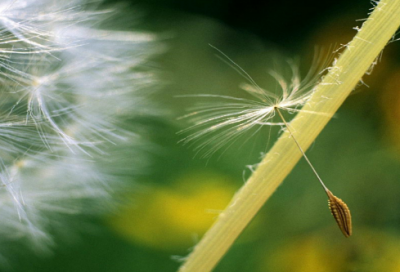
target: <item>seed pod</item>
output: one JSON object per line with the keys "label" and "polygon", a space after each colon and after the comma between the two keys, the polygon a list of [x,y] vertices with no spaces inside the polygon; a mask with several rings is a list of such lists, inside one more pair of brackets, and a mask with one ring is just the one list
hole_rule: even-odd
{"label": "seed pod", "polygon": [[335,196],[328,190],[327,189],[328,199],[328,204],[332,214],[343,234],[347,237],[349,237],[352,233],[352,229],[351,216],[350,211],[347,205],[340,199]]}

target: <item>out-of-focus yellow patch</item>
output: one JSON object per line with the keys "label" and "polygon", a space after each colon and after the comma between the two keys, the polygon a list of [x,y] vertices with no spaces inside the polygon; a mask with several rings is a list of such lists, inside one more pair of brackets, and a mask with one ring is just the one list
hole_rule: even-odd
{"label": "out-of-focus yellow patch", "polygon": [[398,151],[400,151],[400,95],[400,70],[398,70],[393,72],[389,75],[386,83],[382,86],[381,93],[381,107],[384,114],[386,126],[385,125],[387,139],[395,146]]}
{"label": "out-of-focus yellow patch", "polygon": [[205,173],[193,172],[183,176],[175,181],[170,187],[161,187],[153,188],[139,195],[135,194],[132,198],[134,202],[120,209],[118,214],[107,219],[109,224],[118,232],[127,238],[135,242],[144,244],[148,246],[160,249],[167,249],[183,247],[189,247],[195,244],[198,238],[202,236],[215,220],[220,212],[224,210],[235,192],[234,182],[225,176],[211,173]]}
{"label": "out-of-focus yellow patch", "polygon": [[259,271],[289,272],[324,272],[355,271],[372,272],[376,271],[395,272],[400,271],[400,237],[391,235],[386,233],[359,229],[356,234],[349,238],[345,238],[330,232],[311,235],[296,239],[275,249],[266,256],[261,257],[261,266]]}
{"label": "out-of-focus yellow patch", "polygon": [[324,240],[321,240],[320,237],[313,237],[311,236],[289,244],[287,244],[277,249],[277,253],[273,255],[273,259],[269,258],[269,266],[274,268],[270,271],[283,272],[283,271],[302,272],[332,272],[343,271],[341,268],[343,264],[345,256],[339,252],[335,252],[335,248],[332,248],[324,244]]}

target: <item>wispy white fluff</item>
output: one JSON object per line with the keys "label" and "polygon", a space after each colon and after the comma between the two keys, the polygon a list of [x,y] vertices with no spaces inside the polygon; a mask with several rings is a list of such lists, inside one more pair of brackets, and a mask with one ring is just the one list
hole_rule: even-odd
{"label": "wispy white fluff", "polygon": [[2,37],[0,44],[8,45],[12,44],[16,46],[5,50],[14,53],[24,53],[28,51],[41,52],[59,50],[68,46],[72,46],[76,40],[71,40],[67,42],[61,43],[55,38],[57,33],[61,30],[68,28],[73,25],[85,22],[90,22],[95,23],[102,19],[98,16],[108,12],[106,11],[89,11],[85,10],[85,4],[90,1],[80,0],[60,1],[54,0],[3,0],[0,6],[0,21]]}
{"label": "wispy white fluff", "polygon": [[[251,96],[247,98],[217,95],[193,95],[199,99],[207,99],[207,101],[196,106],[190,109],[190,113],[182,117],[190,120],[194,124],[186,129],[181,131],[182,134],[189,134],[180,141],[186,144],[193,145],[196,151],[203,152],[203,156],[209,156],[221,148],[226,147],[230,145],[241,136],[246,135],[247,139],[258,132],[262,128],[266,126],[285,126],[281,118],[276,118],[277,112],[277,108],[290,113],[297,113],[312,95],[317,82],[320,77],[321,66],[325,66],[329,59],[320,65],[313,65],[308,74],[302,79],[297,66],[291,61],[286,64],[289,69],[283,69],[284,72],[270,71],[269,73],[275,81],[274,87],[267,89],[260,87],[249,74],[238,65],[217,49],[231,64],[234,69],[248,81],[239,87]],[[316,54],[315,62],[320,58],[319,54]]]}
{"label": "wispy white fluff", "polygon": [[[153,35],[123,30],[113,30],[100,28],[118,12],[110,9],[102,10],[97,8],[101,2],[78,0],[67,1],[41,0],[3,0],[0,5],[0,186],[0,241],[22,237],[35,243],[37,247],[46,248],[52,241],[49,230],[62,223],[59,215],[92,212],[99,210],[90,208],[106,206],[111,197],[112,188],[122,180],[118,177],[134,171],[140,137],[134,133],[129,122],[141,109],[140,103],[145,95],[140,93],[153,85],[153,77],[144,64],[156,48]],[[89,201],[98,201],[96,205],[88,205]]]}

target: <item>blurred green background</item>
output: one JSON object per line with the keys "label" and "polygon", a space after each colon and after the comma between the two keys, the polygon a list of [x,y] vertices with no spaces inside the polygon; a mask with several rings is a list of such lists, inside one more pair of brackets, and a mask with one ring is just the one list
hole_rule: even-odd
{"label": "blurred green background", "polygon": [[[140,186],[127,193],[128,202],[118,213],[100,218],[75,218],[80,231],[75,237],[60,240],[53,253],[43,257],[23,252],[9,262],[14,271],[133,271],[137,272],[160,271],[176,271],[180,265],[179,260],[187,255],[250,173],[248,165],[255,165],[278,136],[278,131],[272,131],[268,142],[268,130],[259,133],[246,142],[238,142],[206,159],[189,147],[176,143],[185,136],[176,133],[190,125],[187,121],[178,119],[199,102],[199,98],[175,98],[179,94],[215,94],[241,97],[245,95],[237,86],[245,80],[230,67],[216,56],[217,52],[207,44],[213,44],[245,69],[262,87],[267,84],[267,71],[273,68],[273,60],[296,58],[300,60],[303,75],[307,71],[316,47],[332,51],[351,40],[356,32],[353,27],[362,25],[360,19],[366,18],[371,4],[366,0],[308,1],[283,0],[279,1],[144,0],[128,2],[129,13],[137,22],[140,29],[160,34],[160,42],[166,46],[165,52],[154,58],[151,64],[159,75],[161,87],[159,91],[149,97],[163,113],[159,118],[145,118],[136,121],[147,131],[144,137],[154,142],[155,147],[151,151],[151,165],[139,181]],[[307,153],[328,187],[348,204],[353,214],[353,236],[347,239],[342,236],[328,209],[326,196],[306,163],[302,160],[279,188],[214,271],[230,271],[319,271],[400,271],[400,48],[398,42],[390,44],[384,51],[381,60],[371,75],[363,78],[365,85],[358,86],[354,94],[350,96]]]}

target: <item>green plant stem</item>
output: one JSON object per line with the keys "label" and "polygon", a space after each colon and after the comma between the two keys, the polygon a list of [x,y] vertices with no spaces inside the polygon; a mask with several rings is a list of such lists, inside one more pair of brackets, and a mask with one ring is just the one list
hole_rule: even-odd
{"label": "green plant stem", "polygon": [[[290,126],[299,144],[306,150],[322,130],[333,115],[357,84],[398,28],[400,24],[400,0],[381,0],[353,39],[335,64],[317,87],[314,93],[301,112],[291,121]],[[181,272],[207,272],[212,270],[217,264],[246,226],[293,168],[301,157],[301,153],[291,139],[288,130],[277,141],[242,188],[235,195],[225,211],[221,213],[216,221],[196,246],[179,270]],[[306,113],[308,111],[326,113],[323,115]]]}

